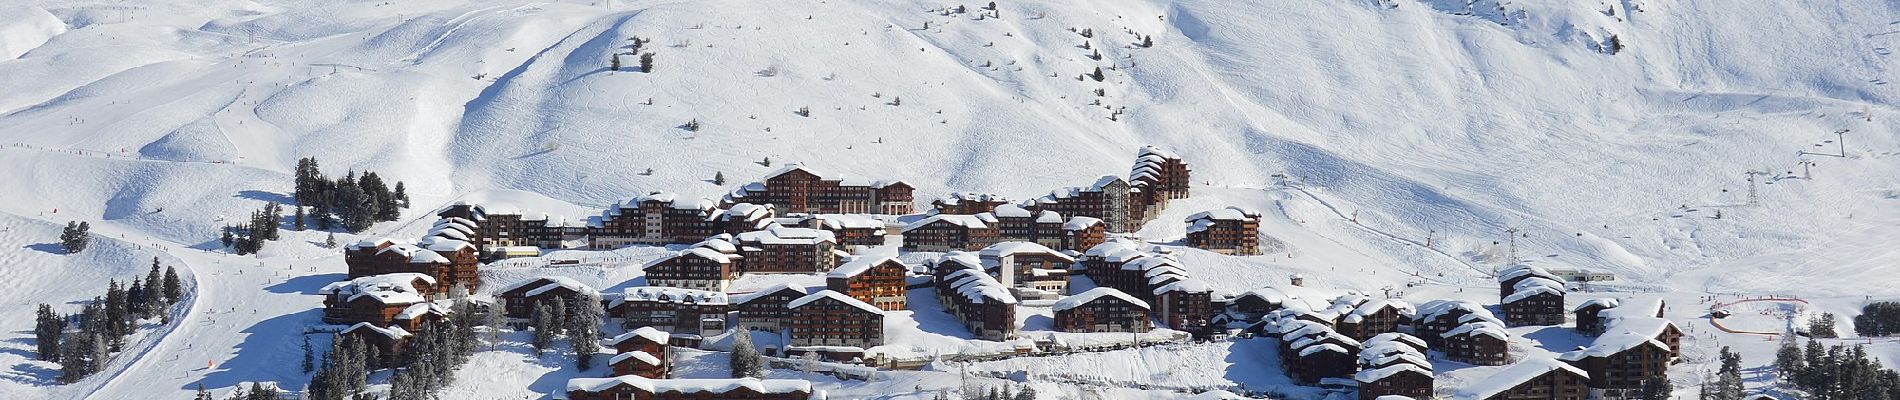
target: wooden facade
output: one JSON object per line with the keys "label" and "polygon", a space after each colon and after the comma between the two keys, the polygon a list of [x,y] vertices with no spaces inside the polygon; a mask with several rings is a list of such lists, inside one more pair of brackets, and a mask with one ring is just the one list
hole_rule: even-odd
{"label": "wooden facade", "polygon": [[1149,331],[1151,327],[1150,307],[1147,303],[1113,288],[1099,287],[1070,297],[1075,300],[1065,299],[1056,303],[1052,308],[1056,330],[1066,332],[1129,332],[1140,333]]}
{"label": "wooden facade", "polygon": [[914,211],[913,186],[901,181],[885,181],[858,183],[822,176],[810,169],[799,165],[790,165],[766,176],[763,182],[753,182],[729,194],[724,201],[728,203],[749,202],[759,204],[771,204],[783,213],[828,214],[908,214]]}
{"label": "wooden facade", "polygon": [[844,346],[868,348],[884,344],[884,316],[881,309],[837,292],[826,290],[797,299],[788,305],[797,313],[791,324],[791,344],[795,346]]}
{"label": "wooden facade", "polygon": [[1259,242],[1259,233],[1260,213],[1235,207],[1223,208],[1194,214],[1186,218],[1187,228],[1186,242],[1188,246],[1231,255],[1260,255]]}
{"label": "wooden facade", "polygon": [[907,285],[908,267],[894,257],[885,258],[863,258],[849,262],[831,271],[827,276],[827,288],[888,311],[905,309],[907,298]]}
{"label": "wooden facade", "polygon": [[693,247],[649,264],[643,268],[649,285],[713,291],[724,291],[736,276],[735,258],[707,247]]}
{"label": "wooden facade", "polygon": [[767,230],[748,232],[737,235],[736,244],[744,258],[743,273],[801,273],[826,272],[837,266],[842,252],[838,250],[836,240],[829,231],[815,229],[775,227]]}
{"label": "wooden facade", "polygon": [[639,327],[652,327],[666,332],[696,334],[707,334],[725,331],[728,325],[729,299],[724,293],[718,292],[666,287],[645,286],[628,288],[616,296],[608,305],[607,311],[609,315],[622,320],[622,325],[630,328]]}
{"label": "wooden facade", "polygon": [[558,277],[542,277],[518,284],[502,291],[495,296],[501,300],[506,316],[521,319],[531,318],[534,310],[540,302],[555,299],[571,299],[580,298],[584,294],[597,294],[593,289],[571,279]]}
{"label": "wooden facade", "polygon": [[778,332],[789,327],[792,319],[796,317],[796,312],[789,307],[790,302],[809,294],[805,288],[785,284],[750,293],[738,294],[731,297],[732,308],[736,313],[736,324],[747,329],[771,332]]}

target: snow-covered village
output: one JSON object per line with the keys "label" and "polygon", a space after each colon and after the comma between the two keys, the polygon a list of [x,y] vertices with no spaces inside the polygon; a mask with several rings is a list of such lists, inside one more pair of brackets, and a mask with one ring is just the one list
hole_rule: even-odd
{"label": "snow-covered village", "polygon": [[1900,93],[1885,80],[1900,33],[1900,6],[1884,1],[1494,0],[1056,0],[957,2],[693,0],[206,0],[200,1],[0,0],[0,171],[0,266],[0,399],[357,400],[361,399],[766,400],[1286,399],[1291,400],[1900,400]]}

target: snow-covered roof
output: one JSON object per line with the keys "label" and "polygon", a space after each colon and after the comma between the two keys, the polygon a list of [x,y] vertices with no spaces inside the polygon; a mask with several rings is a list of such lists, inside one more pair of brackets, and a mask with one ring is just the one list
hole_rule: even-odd
{"label": "snow-covered roof", "polygon": [[906,232],[938,222],[942,222],[970,229],[986,229],[997,220],[990,212],[971,215],[959,214],[940,214],[930,216],[912,223],[904,227],[900,232]]}
{"label": "snow-covered roof", "polygon": [[1073,258],[1063,253],[1034,242],[1011,241],[993,244],[984,248],[979,251],[980,256],[984,258],[1000,258],[1013,256],[1019,254],[1030,253],[1051,256],[1061,259],[1066,262],[1075,262]]}
{"label": "snow-covered roof", "polygon": [[835,291],[829,290],[824,290],[796,299],[789,303],[787,307],[794,309],[799,308],[813,301],[824,298],[829,298],[843,303],[875,314],[882,315],[883,310],[864,302]]}
{"label": "snow-covered roof", "polygon": [[595,289],[571,278],[560,276],[543,276],[509,286],[500,292],[504,293],[524,288],[530,288],[522,295],[532,297],[559,288],[566,288],[577,293],[590,294],[599,294]]}
{"label": "snow-covered roof", "polygon": [[1496,324],[1489,322],[1472,322],[1461,325],[1446,332],[1440,335],[1447,338],[1464,335],[1482,335],[1491,336],[1500,340],[1509,340],[1509,333],[1503,328],[1501,324]]}
{"label": "snow-covered roof", "polygon": [[1200,293],[1211,292],[1212,288],[1209,284],[1198,279],[1190,278],[1185,278],[1154,289],[1153,293],[1157,295],[1173,292]]}
{"label": "snow-covered roof", "polygon": [[821,221],[824,227],[828,229],[881,229],[885,227],[884,222],[874,216],[866,214],[820,214],[813,216]]}
{"label": "snow-covered roof", "polygon": [[960,251],[950,251],[943,254],[934,260],[933,268],[941,268],[942,264],[947,262],[956,264],[966,268],[980,269],[984,267],[983,263],[978,253],[974,252]]}
{"label": "snow-covered roof", "polygon": [[1146,257],[1147,253],[1141,252],[1137,244],[1122,240],[1109,240],[1091,247],[1083,254],[1087,257],[1101,258],[1111,262],[1124,262],[1137,258]]}
{"label": "snow-covered roof", "polygon": [[887,262],[897,263],[902,270],[902,263],[895,257],[854,257],[831,270],[827,275],[828,278],[851,278],[869,271],[874,267],[881,265]]}
{"label": "snow-covered roof", "polygon": [[373,237],[371,238],[365,238],[353,243],[346,245],[346,250],[358,250],[368,248],[374,248],[388,245],[392,245],[396,243],[393,239],[382,237]]}
{"label": "snow-covered roof", "polygon": [[767,394],[813,392],[811,381],[790,379],[768,379],[746,378],[714,379],[652,379],[630,375],[604,378],[573,378],[568,381],[566,392],[599,392],[623,385],[628,385],[647,393],[675,392],[684,394],[701,393],[728,393],[744,388],[754,392]]}
{"label": "snow-covered roof", "polygon": [[835,234],[826,230],[807,228],[795,228],[779,226],[775,226],[765,230],[740,233],[737,238],[740,242],[750,245],[754,244],[763,245],[814,245],[827,242],[836,243]]}
{"label": "snow-covered roof", "polygon": [[1306,357],[1321,352],[1333,352],[1343,354],[1350,354],[1350,352],[1345,348],[1335,344],[1328,343],[1314,345],[1308,346],[1302,349],[1298,352],[1299,356]]}
{"label": "snow-covered roof", "polygon": [[615,346],[621,343],[637,338],[641,338],[654,343],[663,344],[668,344],[670,335],[668,333],[652,327],[642,327],[637,329],[621,334],[607,341],[608,346]]}
{"label": "snow-covered roof", "polygon": [[1058,312],[1075,308],[1104,297],[1113,297],[1144,309],[1151,308],[1148,303],[1111,287],[1102,286],[1077,294],[1065,297],[1055,302],[1051,307],[1052,311]]}
{"label": "snow-covered roof", "polygon": [[1370,345],[1380,343],[1398,343],[1410,345],[1413,349],[1427,347],[1427,343],[1422,339],[1412,335],[1398,332],[1388,332],[1376,335],[1369,338],[1364,342]]}
{"label": "snow-covered roof", "polygon": [[1457,391],[1453,398],[1460,400],[1482,400],[1487,399],[1554,371],[1568,372],[1581,377],[1589,377],[1585,371],[1553,358],[1532,358],[1514,364],[1487,378],[1480,380]]}
{"label": "snow-covered roof", "polygon": [[365,331],[370,332],[394,339],[402,339],[411,336],[410,333],[398,326],[379,327],[367,322],[359,322],[338,332],[345,335],[359,331]]}
{"label": "snow-covered roof", "polygon": [[1082,230],[1095,226],[1102,225],[1103,221],[1097,218],[1082,216],[1073,216],[1063,225],[1063,229],[1071,231]]}
{"label": "snow-covered roof", "polygon": [[1594,307],[1609,308],[1616,308],[1619,304],[1619,300],[1616,298],[1594,298],[1583,301],[1571,310],[1574,312],[1580,312],[1585,309]]}
{"label": "snow-covered roof", "polygon": [[429,236],[420,240],[418,245],[430,251],[439,253],[444,252],[475,251],[477,247],[467,241],[441,236]]}
{"label": "snow-covered roof", "polygon": [[334,294],[345,297],[343,301],[349,302],[366,297],[384,304],[396,305],[420,303],[428,301],[414,285],[415,281],[420,280],[431,286],[436,284],[436,279],[430,275],[417,273],[394,273],[362,277],[347,281],[335,282],[327,285],[318,292],[322,294]]}
{"label": "snow-covered roof", "polygon": [[937,198],[936,201],[948,205],[954,205],[964,201],[991,202],[1008,202],[1008,200],[999,195],[988,193],[979,193],[953,192],[945,196]]}
{"label": "snow-covered roof", "polygon": [[1402,344],[1388,342],[1375,345],[1367,345],[1359,355],[1359,364],[1363,366],[1373,366],[1386,365],[1394,361],[1403,361],[1410,364],[1417,365],[1424,369],[1429,370],[1431,365],[1429,359],[1414,349]]}
{"label": "snow-covered roof", "polygon": [[1402,372],[1408,371],[1420,374],[1429,377],[1433,374],[1430,371],[1417,365],[1409,364],[1396,364],[1381,368],[1362,370],[1354,375],[1354,379],[1363,383],[1370,383],[1382,380]]}
{"label": "snow-covered roof", "polygon": [[1350,312],[1345,313],[1342,317],[1344,322],[1357,323],[1372,315],[1387,309],[1393,309],[1398,311],[1402,315],[1406,314],[1411,312],[1411,306],[1407,303],[1401,300],[1395,299],[1369,299],[1352,307]]}
{"label": "snow-covered roof", "polygon": [[1235,221],[1256,220],[1260,218],[1260,213],[1258,212],[1236,206],[1231,206],[1223,208],[1199,212],[1192,214],[1185,218],[1185,222],[1192,223],[1198,220],[1231,220]]}
{"label": "snow-covered roof", "polygon": [[640,267],[643,270],[656,266],[662,263],[682,257],[700,257],[718,263],[730,263],[732,258],[737,258],[737,255],[725,253],[709,247],[688,247],[690,248],[675,252],[668,256],[650,261]]}
{"label": "snow-covered roof", "polygon": [[1416,313],[1417,317],[1422,320],[1431,320],[1458,310],[1495,319],[1488,309],[1475,302],[1464,300],[1441,300],[1429,301],[1418,306]]}
{"label": "snow-covered roof", "polygon": [[661,360],[653,355],[643,351],[636,351],[638,350],[617,354],[608,361],[608,365],[616,365],[628,361],[634,361],[645,365],[656,366],[661,365]]}
{"label": "snow-covered roof", "polygon": [[805,287],[789,283],[783,283],[748,293],[740,294],[730,297],[731,304],[744,304],[763,297],[776,293],[784,291],[792,291],[797,293],[801,297],[809,293]]}
{"label": "snow-covered roof", "polygon": [[1626,318],[1655,318],[1662,312],[1664,304],[1663,299],[1656,297],[1640,297],[1636,298],[1626,298],[1619,301],[1619,305],[1615,307],[1598,311],[1598,316],[1612,320]]}
{"label": "snow-covered roof", "polygon": [[950,282],[947,287],[973,304],[995,303],[1000,304],[1016,304],[1017,300],[1010,292],[1008,288],[993,277],[981,271],[969,269],[964,269],[945,276],[946,280]]}
{"label": "snow-covered roof", "polygon": [[995,207],[992,212],[995,217],[1002,218],[1029,218],[1033,215],[1031,211],[1017,204],[1003,204]]}
{"label": "snow-covered roof", "polygon": [[[1501,303],[1515,303],[1542,294],[1548,294],[1562,297],[1565,292],[1559,287],[1553,287],[1546,284],[1539,284],[1525,285],[1519,284],[1512,294],[1503,298]],[[1538,281],[1548,281],[1541,279],[1526,279],[1524,283],[1534,283]]]}
{"label": "snow-covered roof", "polygon": [[719,292],[669,287],[649,286],[627,288],[610,303],[609,307],[613,308],[630,301],[647,302],[659,302],[689,304],[724,305],[728,303],[728,298],[726,294]]}
{"label": "snow-covered roof", "polygon": [[1499,272],[1498,281],[1504,281],[1529,276],[1536,277],[1540,277],[1557,281],[1561,281],[1561,279],[1547,270],[1541,267],[1525,264],[1518,264],[1509,267]]}
{"label": "snow-covered roof", "polygon": [[412,304],[397,314],[393,319],[400,320],[412,320],[427,314],[431,314],[440,316],[449,314],[453,308],[445,301],[439,300],[437,301]]}

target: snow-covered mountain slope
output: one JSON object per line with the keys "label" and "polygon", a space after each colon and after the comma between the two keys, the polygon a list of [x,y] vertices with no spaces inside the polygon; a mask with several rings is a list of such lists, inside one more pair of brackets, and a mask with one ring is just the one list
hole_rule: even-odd
{"label": "snow-covered mountain slope", "polygon": [[[269,201],[287,201],[294,160],[313,155],[331,172],[370,170],[406,182],[418,205],[404,221],[379,225],[370,233],[414,237],[425,209],[457,199],[501,201],[572,216],[651,189],[714,197],[737,186],[710,184],[715,171],[741,183],[789,161],[856,176],[905,179],[925,198],[957,190],[1024,197],[1126,171],[1136,148],[1149,143],[1179,152],[1195,168],[1196,197],[1176,204],[1141,233],[1156,241],[1179,237],[1185,214],[1232,204],[1268,210],[1267,233],[1287,241],[1290,254],[1234,261],[1207,255],[1196,271],[1238,288],[1278,281],[1294,271],[1337,286],[1373,291],[1417,272],[1449,287],[1479,287],[1505,256],[1505,230],[1520,228],[1519,254],[1542,262],[1615,271],[1627,290],[1798,295],[1850,315],[1863,299],[1900,297],[1891,281],[1900,255],[1888,250],[1900,223],[1900,145],[1888,77],[1900,19],[1892,2],[1616,0],[1043,1],[999,2],[999,18],[979,17],[981,3],[928,2],[620,1],[359,1],[225,0],[131,4],[85,0],[8,0],[0,6],[0,165],[0,212],[60,224],[72,218],[186,247],[215,243],[215,229]],[[637,72],[638,56],[621,56],[622,71],[611,71],[611,54],[629,51],[635,36],[654,57],[652,73]],[[272,263],[321,254],[308,240],[283,242]]]}

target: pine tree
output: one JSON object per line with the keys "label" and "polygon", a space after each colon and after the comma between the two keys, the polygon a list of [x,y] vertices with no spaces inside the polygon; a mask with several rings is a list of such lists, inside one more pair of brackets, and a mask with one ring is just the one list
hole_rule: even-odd
{"label": "pine tree", "polygon": [[750,331],[743,326],[734,330],[732,335],[733,341],[733,349],[730,357],[729,364],[732,378],[743,378],[747,377],[760,378],[764,376],[763,360],[761,355],[754,346]]}
{"label": "pine tree", "polygon": [[1740,400],[1744,393],[1744,384],[1740,366],[1741,360],[1739,354],[1731,351],[1729,347],[1725,346],[1720,349],[1719,358],[1721,362],[1717,379],[1717,389],[1713,398],[1720,400]]}
{"label": "pine tree", "polygon": [[201,380],[196,386],[196,394],[193,400],[212,400],[212,396],[209,391],[205,387]]}
{"label": "pine tree", "polygon": [[245,398],[249,400],[276,400],[276,397],[274,388],[266,388],[261,382],[253,382],[248,395]]}
{"label": "pine tree", "polygon": [[305,373],[312,373],[315,369],[314,351],[309,338],[306,334],[303,338],[303,342],[301,347],[303,352],[303,356],[301,362],[302,371]]}
{"label": "pine tree", "polygon": [[409,197],[406,193],[405,186],[402,181],[397,181],[394,190],[394,197],[397,201],[397,206],[405,209],[410,207],[410,201]]}
{"label": "pine tree", "polygon": [[654,53],[650,52],[640,54],[639,61],[641,72],[645,73],[649,73],[653,72],[653,59]]}
{"label": "pine tree", "polygon": [[88,223],[83,221],[77,222],[69,222],[67,226],[63,229],[60,240],[63,249],[69,254],[75,254],[84,250],[88,245],[90,238],[89,231],[90,227]]}
{"label": "pine tree", "polygon": [[615,53],[610,55],[610,71],[620,71],[621,68],[620,53]]}
{"label": "pine tree", "polygon": [[1105,80],[1105,75],[1100,67],[1097,67],[1087,76],[1095,81],[1100,82]]}
{"label": "pine tree", "polygon": [[145,279],[146,284],[144,288],[146,292],[144,296],[151,304],[150,310],[151,314],[148,317],[157,315],[166,312],[167,305],[164,296],[162,288],[163,282],[163,275],[160,269],[160,264],[158,259],[154,257],[152,265]]}
{"label": "pine tree", "polygon": [[336,248],[338,245],[334,232],[331,232],[327,234],[325,242],[323,247],[330,248]]}
{"label": "pine tree", "polygon": [[538,357],[553,341],[553,322],[554,317],[551,304],[543,302],[537,304],[531,317],[531,323],[533,334],[530,345]]}
{"label": "pine tree", "polygon": [[118,351],[123,345],[125,336],[132,332],[127,318],[129,314],[127,308],[125,293],[116,280],[111,280],[109,284],[105,300],[104,319],[103,323],[104,329],[100,332],[108,337],[110,344],[109,348],[113,351]]}
{"label": "pine tree", "polygon": [[224,247],[229,248],[233,247],[236,241],[235,235],[232,233],[233,227],[227,226],[222,229],[220,241]]}
{"label": "pine tree", "polygon": [[303,206],[293,206],[294,210],[293,223],[294,230],[299,231],[304,231],[306,228],[306,215]]}
{"label": "pine tree", "polygon": [[127,311],[127,319],[135,321],[148,313],[146,300],[143,296],[145,291],[141,281],[135,277],[130,286],[126,291]]}
{"label": "pine tree", "polygon": [[182,288],[180,280],[173,267],[167,265],[163,281],[163,292],[167,304],[177,304],[182,295]]}
{"label": "pine tree", "polygon": [[1147,35],[1143,37],[1142,43],[1140,47],[1149,48],[1153,46],[1152,35]]}
{"label": "pine tree", "polygon": [[724,185],[726,181],[724,177],[722,172],[716,172],[712,182],[716,185]]}
{"label": "pine tree", "polygon": [[1671,384],[1666,377],[1658,375],[1647,378],[1642,382],[1640,399],[1645,400],[1670,400],[1673,388]]}
{"label": "pine tree", "polygon": [[62,334],[66,326],[64,318],[55,312],[51,305],[42,303],[38,308],[36,316],[35,333],[36,353],[38,360],[60,362],[61,350],[60,343]]}
{"label": "pine tree", "polygon": [[1037,396],[1035,391],[1032,387],[1024,386],[1021,392],[1019,392],[1014,396],[1013,400],[1035,400]]}
{"label": "pine tree", "polygon": [[570,346],[576,356],[577,367],[584,371],[591,368],[594,355],[599,352],[599,331],[602,312],[598,296],[584,293],[567,302],[569,308],[567,329],[570,337]]}

